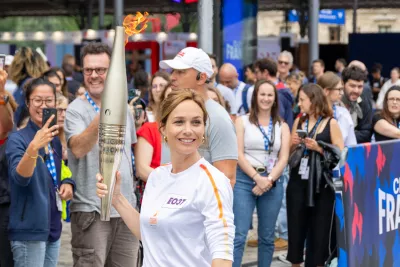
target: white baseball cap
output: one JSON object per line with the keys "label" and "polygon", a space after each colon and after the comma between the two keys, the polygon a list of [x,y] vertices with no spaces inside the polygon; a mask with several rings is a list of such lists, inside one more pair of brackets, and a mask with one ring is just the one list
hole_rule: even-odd
{"label": "white baseball cap", "polygon": [[202,73],[206,73],[207,77],[211,78],[214,73],[212,67],[211,61],[208,55],[201,49],[196,48],[192,47],[186,47],[177,54],[174,59],[170,60],[164,60],[159,63],[160,68],[165,69],[175,69],[179,70],[188,69],[192,68]]}

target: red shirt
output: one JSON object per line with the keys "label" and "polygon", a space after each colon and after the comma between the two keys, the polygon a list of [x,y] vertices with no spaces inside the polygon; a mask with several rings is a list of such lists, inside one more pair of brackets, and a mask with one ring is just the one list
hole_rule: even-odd
{"label": "red shirt", "polygon": [[0,146],[4,144],[7,139],[7,138],[3,139],[0,139]]}
{"label": "red shirt", "polygon": [[160,166],[161,158],[161,135],[158,128],[158,124],[155,122],[145,122],[138,131],[137,134],[138,137],[143,137],[153,148],[153,154],[150,166],[152,168],[156,168]]}

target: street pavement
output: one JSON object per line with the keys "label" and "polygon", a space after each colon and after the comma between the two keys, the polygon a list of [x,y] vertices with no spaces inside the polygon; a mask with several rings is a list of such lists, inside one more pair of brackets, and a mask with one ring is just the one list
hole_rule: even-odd
{"label": "street pavement", "polygon": [[[60,258],[59,259],[58,267],[72,267],[73,263],[70,242],[71,238],[70,223],[63,222],[63,230],[61,238]],[[243,261],[242,266],[245,267],[257,266],[257,248],[246,247]],[[277,256],[281,254],[286,253],[285,251],[281,252],[277,252],[274,254],[274,258],[273,262],[271,266],[274,267],[287,267],[291,265],[286,264],[277,260]],[[126,266],[129,267],[131,266]]]}

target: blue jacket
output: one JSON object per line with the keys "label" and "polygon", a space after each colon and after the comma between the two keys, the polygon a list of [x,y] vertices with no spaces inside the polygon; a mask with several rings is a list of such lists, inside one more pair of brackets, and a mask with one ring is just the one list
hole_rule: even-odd
{"label": "blue jacket", "polygon": [[279,112],[279,113],[281,117],[288,125],[291,130],[294,122],[292,107],[293,109],[294,100],[295,102],[294,97],[290,90],[290,89],[285,88],[283,89],[279,89],[277,90],[278,94]]}
{"label": "blue jacket", "polygon": [[[58,211],[56,204],[56,193],[54,187],[52,178],[45,163],[39,157],[36,162],[37,164],[32,176],[28,178],[23,177],[18,174],[16,169],[27,148],[37,132],[40,128],[30,120],[26,128],[13,133],[9,137],[6,149],[6,155],[8,160],[9,170],[10,195],[11,199],[9,229],[9,239],[13,241],[56,241],[60,238],[61,232],[61,212]],[[57,180],[58,186],[65,183],[72,184],[75,189],[75,182],[70,179],[65,179],[62,183],[60,178],[61,170],[62,149],[60,141],[57,136],[51,143],[54,153],[54,157],[57,173]],[[45,153],[43,148],[39,150],[39,155],[45,159]]]}

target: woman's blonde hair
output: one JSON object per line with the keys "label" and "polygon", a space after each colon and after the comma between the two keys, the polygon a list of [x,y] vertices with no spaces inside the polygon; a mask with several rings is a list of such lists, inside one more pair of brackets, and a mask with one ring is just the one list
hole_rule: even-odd
{"label": "woman's blonde hair", "polygon": [[169,117],[173,110],[180,104],[185,101],[189,100],[193,101],[200,107],[203,112],[203,122],[205,126],[208,115],[206,110],[204,101],[202,97],[192,89],[180,89],[178,90],[172,90],[167,97],[161,104],[158,121],[160,122],[160,128],[165,127]]}
{"label": "woman's blonde hair", "polygon": [[58,92],[56,94],[56,107],[57,107],[65,102],[68,106],[69,101],[67,100],[69,99],[65,97],[62,93]]}
{"label": "woman's blonde hair", "polygon": [[10,67],[10,71],[9,75],[11,80],[18,85],[25,79],[29,77],[32,78],[37,78],[41,76],[44,72],[48,70],[48,65],[39,53],[35,51],[28,47],[22,47],[16,54],[12,63]]}

